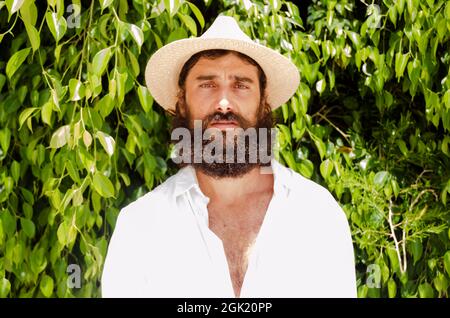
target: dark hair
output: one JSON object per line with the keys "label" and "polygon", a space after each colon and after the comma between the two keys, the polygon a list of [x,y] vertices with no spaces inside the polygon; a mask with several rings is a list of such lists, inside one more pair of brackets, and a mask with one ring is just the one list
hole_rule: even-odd
{"label": "dark hair", "polygon": [[222,49],[214,49],[208,50],[201,51],[193,55],[189,59],[184,65],[181,71],[179,76],[178,85],[180,89],[184,90],[185,82],[190,70],[196,65],[200,58],[204,57],[210,59],[215,59],[223,56],[229,54],[234,54],[247,62],[252,65],[256,66],[258,70],[258,76],[259,80],[260,92],[261,99],[264,99],[264,94],[267,80],[264,72],[258,63],[254,60],[248,56],[244,54],[237,51],[228,50]]}

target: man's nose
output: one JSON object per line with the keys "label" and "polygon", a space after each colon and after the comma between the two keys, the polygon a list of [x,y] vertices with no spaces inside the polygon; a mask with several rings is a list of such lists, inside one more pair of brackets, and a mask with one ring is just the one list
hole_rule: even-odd
{"label": "man's nose", "polygon": [[220,98],[216,105],[216,111],[223,112],[221,113],[226,113],[232,111],[233,107],[232,104],[227,96],[228,95],[224,92]]}

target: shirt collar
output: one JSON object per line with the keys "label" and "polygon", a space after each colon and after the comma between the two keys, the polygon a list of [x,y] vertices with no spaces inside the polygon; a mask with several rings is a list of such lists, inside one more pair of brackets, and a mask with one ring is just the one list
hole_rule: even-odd
{"label": "shirt collar", "polygon": [[[176,175],[176,179],[174,192],[175,198],[182,194],[194,188],[204,197],[207,198],[200,189],[195,171],[195,169],[190,165],[189,165],[179,170]],[[292,171],[282,165],[276,160],[272,158],[270,166],[263,168],[265,173],[274,173],[274,193],[276,194],[284,190],[291,190],[291,179]]]}

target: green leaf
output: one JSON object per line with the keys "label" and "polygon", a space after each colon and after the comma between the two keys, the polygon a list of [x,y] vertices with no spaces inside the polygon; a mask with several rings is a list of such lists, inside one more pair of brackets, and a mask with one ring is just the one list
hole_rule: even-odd
{"label": "green leaf", "polygon": [[395,141],[403,155],[406,157],[408,156],[408,151],[405,141],[401,139],[399,139]]}
{"label": "green leaf", "polygon": [[127,49],[128,56],[129,58],[129,62],[131,66],[132,75],[136,78],[139,74],[140,72],[140,68],[139,63],[136,57],[131,50]]}
{"label": "green leaf", "polygon": [[121,106],[124,100],[126,87],[126,82],[128,75],[128,73],[122,73],[116,70],[115,69],[114,74],[117,85],[117,96],[118,106]]}
{"label": "green leaf", "polygon": [[403,54],[399,52],[397,52],[395,58],[395,66],[396,78],[399,79],[403,76],[405,68],[406,68],[408,61],[409,57],[409,53]]}
{"label": "green leaf", "polygon": [[306,130],[305,121],[303,118],[304,117],[297,116],[295,121],[291,124],[292,134],[292,135],[295,139],[296,140],[300,140],[303,136]]}
{"label": "green leaf", "polygon": [[175,30],[170,33],[166,41],[166,45],[167,44],[176,40],[177,40],[189,37],[188,36],[186,30],[183,28],[176,28]]}
{"label": "green leaf", "polygon": [[413,264],[415,265],[421,258],[423,253],[423,249],[422,244],[419,240],[413,240],[415,241],[411,241],[409,245],[409,248],[413,257]]}
{"label": "green leaf", "polygon": [[[450,276],[450,250],[446,252],[444,256],[444,266],[446,271],[449,276]],[[450,236],[450,229],[449,231],[449,238]]]}
{"label": "green leaf", "polygon": [[405,4],[405,0],[397,0],[396,3],[397,10],[400,16],[401,15],[402,15],[404,8]]}
{"label": "green leaf", "polygon": [[285,148],[286,146],[291,144],[291,134],[289,129],[287,126],[280,124],[278,124],[277,127],[279,128],[280,132],[280,134],[277,134],[278,137],[280,141],[280,144],[281,148]]}
{"label": "green leaf", "polygon": [[138,46],[140,53],[140,49],[144,41],[144,35],[142,30],[138,27],[136,25],[127,23],[126,26],[126,28]]}
{"label": "green leaf", "polygon": [[300,89],[299,99],[300,105],[299,103],[300,109],[302,114],[306,114],[306,113],[308,110],[308,104],[309,100],[311,97],[311,91],[309,87],[309,86],[304,83],[300,83]]}
{"label": "green leaf", "polygon": [[124,182],[125,185],[128,186],[132,183],[131,182],[130,179],[128,175],[124,173],[119,173],[119,174],[122,178]]}
{"label": "green leaf", "polygon": [[319,153],[319,154],[321,161],[324,157],[326,153],[326,146],[324,142],[318,137],[312,133],[310,131],[310,135],[313,140],[316,147]]}
{"label": "green leaf", "polygon": [[419,60],[415,58],[413,60],[408,63],[408,68],[407,66],[408,74],[409,78],[414,85],[417,85],[420,77],[420,72],[421,64]]}
{"label": "green leaf", "polygon": [[[448,109],[450,109],[450,89],[448,89],[444,95],[443,99],[446,107]],[[1,79],[0,77],[0,83],[1,81]],[[1,83],[0,84],[0,88],[1,87]],[[0,90],[1,92],[1,89]]]}
{"label": "green leaf", "polygon": [[96,134],[96,136],[99,140],[102,146],[108,155],[111,156],[114,154],[115,146],[115,140],[110,136],[105,133],[98,131]]}
{"label": "green leaf", "polygon": [[138,84],[137,91],[140,103],[144,111],[147,113],[151,110],[153,103],[153,98],[148,90],[148,88],[144,86]]}
{"label": "green leaf", "polygon": [[157,45],[158,49],[162,47],[163,45],[163,43],[161,39],[157,33],[155,33],[152,29],[151,31],[154,37],[154,39]]}
{"label": "green leaf", "polygon": [[33,238],[35,234],[35,227],[34,223],[30,220],[25,218],[21,218],[21,226],[24,232],[29,238]]}
{"label": "green leaf", "polygon": [[100,129],[103,125],[103,121],[102,117],[98,114],[98,111],[94,108],[86,108],[86,111],[83,111],[83,120],[87,127],[93,128],[93,130]]}
{"label": "green leaf", "polygon": [[34,26],[36,25],[37,17],[37,8],[34,2],[32,1],[26,1],[25,5],[24,5],[20,8],[20,12],[22,20],[23,20],[24,24],[28,24]]}
{"label": "green leaf", "polygon": [[64,246],[67,244],[67,234],[68,230],[67,226],[65,222],[62,222],[59,226],[57,230],[57,237],[60,244]]}
{"label": "green leaf", "polygon": [[114,187],[110,180],[104,175],[100,172],[96,172],[94,175],[93,180],[93,184],[94,188],[101,196],[105,198],[114,197]]}
{"label": "green leaf", "polygon": [[101,50],[94,56],[92,64],[92,72],[96,75],[100,77],[104,72],[112,55],[111,48],[111,47],[106,48]]}
{"label": "green leaf", "polygon": [[73,101],[77,101],[81,99],[85,96],[85,86],[77,79],[73,79],[73,78],[69,80],[69,82],[70,100]]}
{"label": "green leaf", "polygon": [[194,36],[198,35],[197,34],[197,27],[195,22],[190,16],[179,13],[177,13],[177,15],[183,22]]}
{"label": "green leaf", "polygon": [[5,298],[9,295],[11,288],[11,284],[8,279],[7,279],[3,277],[3,278],[0,279],[0,298]]}
{"label": "green leaf", "polygon": [[448,2],[447,2],[445,10],[445,17],[448,19],[450,19],[450,3]]}
{"label": "green leaf", "polygon": [[11,174],[15,183],[17,184],[20,176],[20,163],[14,160],[11,165]]}
{"label": "green leaf", "polygon": [[1,92],[3,87],[6,82],[6,76],[2,74],[0,74],[0,94]]}
{"label": "green leaf", "polygon": [[380,187],[384,186],[388,179],[389,173],[386,171],[381,171],[377,173],[376,174],[374,178],[374,184],[379,187]]}
{"label": "green leaf", "polygon": [[388,282],[388,294],[389,298],[395,298],[395,297],[397,293],[397,287],[395,282],[391,277]]}
{"label": "green leaf", "polygon": [[10,128],[5,127],[4,129],[0,130],[0,144],[4,153],[5,153],[8,151],[11,139],[11,131],[8,129]]}
{"label": "green leaf", "polygon": [[58,17],[58,14],[55,12],[47,12],[45,15],[45,20],[46,18],[47,25],[55,40],[57,43],[63,37],[67,29],[67,23],[64,17],[62,16]]}
{"label": "green leaf", "polygon": [[398,195],[400,191],[400,188],[398,183],[395,179],[391,179],[391,186],[394,193],[395,198],[397,198]]}
{"label": "green leaf", "polygon": [[99,3],[100,1],[101,9],[103,10],[108,7],[112,4],[114,0],[100,0]]}
{"label": "green leaf", "polygon": [[32,251],[30,257],[30,267],[33,273],[37,275],[45,269],[47,264],[47,260],[45,257],[45,250],[42,248],[37,248],[35,247]]}
{"label": "green leaf", "polygon": [[33,52],[35,52],[40,46],[40,35],[36,28],[32,25],[31,24],[25,23],[26,32],[27,32],[31,45]]}
{"label": "green leaf", "polygon": [[397,18],[397,10],[396,6],[391,6],[388,11],[388,14],[391,21],[394,25],[394,27],[396,26]]}
{"label": "green leaf", "polygon": [[114,99],[109,95],[111,94],[107,94],[96,104],[95,109],[100,112],[101,116],[104,118],[106,118],[111,112],[114,109],[115,103]]}
{"label": "green leaf", "polygon": [[16,222],[15,218],[8,210],[1,212],[0,216],[2,219],[3,227],[5,234],[6,232],[7,237],[12,237],[16,231]]}
{"label": "green leaf", "polygon": [[51,138],[50,144],[50,148],[58,148],[62,147],[69,141],[70,133],[70,126],[68,125],[64,125],[56,130],[53,134]]}
{"label": "green leaf", "polygon": [[27,189],[23,187],[20,188],[22,194],[26,201],[33,205],[34,203],[34,194],[30,191]]}
{"label": "green leaf", "polygon": [[292,152],[284,150],[281,153],[283,157],[284,161],[285,161],[289,168],[293,169],[297,169],[296,166],[296,162],[292,153]]}
{"label": "green leaf", "polygon": [[27,108],[23,110],[19,116],[19,129],[21,128],[24,122],[38,110],[38,108],[34,107],[30,108]]}
{"label": "green leaf", "polygon": [[398,257],[396,250],[393,248],[387,248],[386,251],[390,261],[390,266],[392,270],[398,273],[399,273],[400,269]]}
{"label": "green leaf", "polygon": [[78,171],[75,166],[77,164],[71,161],[72,160],[67,160],[66,165],[67,172],[68,172],[73,181],[78,182],[76,183],[81,183],[80,177],[79,176]]}
{"label": "green leaf", "polygon": [[434,292],[432,286],[428,283],[422,283],[419,287],[418,289],[420,298],[433,298],[434,296]]}
{"label": "green leaf", "polygon": [[358,33],[346,30],[347,35],[353,43],[356,48],[359,49],[361,45],[360,36]]}
{"label": "green leaf", "polygon": [[320,170],[321,174],[326,181],[332,172],[334,167],[333,163],[330,159],[326,159],[326,160],[322,162],[320,166]]}
{"label": "green leaf", "polygon": [[49,99],[49,101],[45,103],[42,107],[41,112],[41,116],[42,122],[43,122],[48,125],[51,126],[51,122],[53,110],[53,104],[52,99]]}
{"label": "green leaf", "polygon": [[17,70],[23,63],[27,57],[31,50],[31,48],[25,48],[13,54],[11,58],[9,60],[6,67],[6,74],[9,79],[11,79],[14,74]]}
{"label": "green leaf", "polygon": [[21,8],[24,3],[24,0],[6,0],[6,5],[9,11],[10,15],[10,16],[16,12]]}
{"label": "green leaf", "polygon": [[438,272],[436,276],[433,281],[433,283],[436,289],[439,293],[445,292],[447,289],[449,285],[449,283],[447,279],[443,273]]}
{"label": "green leaf", "polygon": [[329,80],[330,86],[330,90],[332,90],[334,88],[335,84],[335,72],[331,70],[328,70],[327,73]]}
{"label": "green leaf", "polygon": [[202,14],[200,10],[192,3],[188,1],[185,2],[187,3],[194,14],[197,20],[199,21],[201,28],[204,28],[205,22]]}
{"label": "green leaf", "polygon": [[320,80],[316,82],[316,88],[317,92],[321,95],[325,90],[326,86],[326,82],[325,79],[320,79]]}
{"label": "green leaf", "polygon": [[24,202],[22,206],[24,214],[26,219],[31,219],[33,215],[33,210],[32,205],[26,202]]}
{"label": "green leaf", "polygon": [[[5,236],[3,228],[3,223],[1,217],[0,219],[0,247],[2,247],[2,244],[3,246],[5,240]],[[125,182],[125,179],[124,180]]]}
{"label": "green leaf", "polygon": [[313,174],[314,170],[314,165],[310,160],[306,159],[299,162],[301,163],[297,165],[298,169],[298,170],[303,176],[307,178],[311,178]]}
{"label": "green leaf", "polygon": [[417,14],[417,10],[419,6],[418,5],[418,0],[406,0],[407,4],[408,13],[410,14],[411,20],[411,21],[415,21],[415,18]]}
{"label": "green leaf", "polygon": [[367,285],[366,284],[362,284],[364,285],[359,286],[357,290],[357,297],[360,298],[366,298],[367,296],[368,291],[369,289]]}
{"label": "green leaf", "polygon": [[45,274],[44,274],[42,278],[39,286],[41,291],[44,296],[48,298],[52,295],[54,287],[54,283],[53,279],[49,276]]}
{"label": "green leaf", "polygon": [[169,13],[170,17],[172,18],[172,17],[177,11],[180,4],[180,1],[178,0],[163,0],[165,10]]}
{"label": "green leaf", "polygon": [[91,134],[87,131],[84,131],[83,136],[83,141],[86,147],[89,148],[89,146],[90,146],[92,142],[92,138]]}
{"label": "green leaf", "polygon": [[75,241],[76,239],[77,234],[77,230],[75,227],[73,222],[68,223],[65,221],[59,225],[57,232],[57,237],[59,242],[64,246],[69,245]]}

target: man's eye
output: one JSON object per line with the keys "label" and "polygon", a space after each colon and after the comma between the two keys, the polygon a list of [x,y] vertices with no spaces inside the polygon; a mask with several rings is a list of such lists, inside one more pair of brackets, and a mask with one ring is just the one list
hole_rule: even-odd
{"label": "man's eye", "polygon": [[203,83],[205,84],[201,84],[200,87],[205,88],[210,88],[214,87],[214,84],[210,83]]}
{"label": "man's eye", "polygon": [[245,85],[241,83],[237,83],[236,86],[237,88],[242,89],[248,89],[248,86]]}

